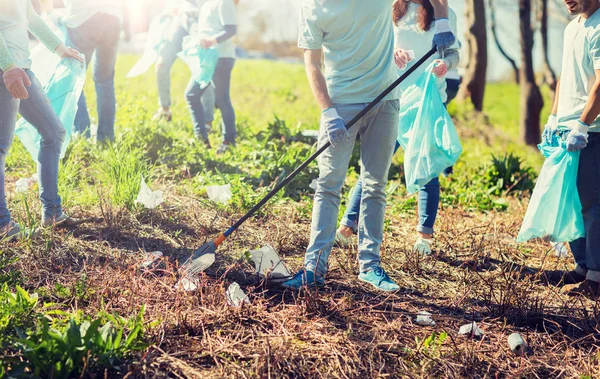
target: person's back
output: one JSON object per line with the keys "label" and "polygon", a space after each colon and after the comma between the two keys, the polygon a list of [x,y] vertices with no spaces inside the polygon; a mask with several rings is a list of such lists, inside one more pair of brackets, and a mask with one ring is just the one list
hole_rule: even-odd
{"label": "person's back", "polygon": [[75,28],[81,25],[96,13],[102,13],[115,16],[121,20],[123,19],[124,0],[64,0],[67,12],[67,16],[65,20],[66,23],[69,28]]}

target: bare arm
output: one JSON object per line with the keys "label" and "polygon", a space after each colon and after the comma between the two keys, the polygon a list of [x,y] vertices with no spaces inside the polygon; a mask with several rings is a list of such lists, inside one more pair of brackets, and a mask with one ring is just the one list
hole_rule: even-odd
{"label": "bare arm", "polygon": [[600,114],[600,70],[595,70],[596,80],[590,92],[585,108],[581,117],[580,121],[588,125],[592,124]]}
{"label": "bare arm", "polygon": [[560,77],[557,81],[557,84],[555,92],[555,96],[553,105],[551,113],[553,115],[557,115],[559,102],[560,84]]}
{"label": "bare arm", "polygon": [[314,96],[318,104],[322,111],[333,107],[333,103],[328,93],[326,81],[321,69],[321,62],[322,50],[304,50],[304,59],[307,77]]}
{"label": "bare arm", "polygon": [[448,8],[449,10],[448,0],[430,0],[432,7],[433,5],[435,17],[437,19],[444,18],[448,18],[449,13]]}

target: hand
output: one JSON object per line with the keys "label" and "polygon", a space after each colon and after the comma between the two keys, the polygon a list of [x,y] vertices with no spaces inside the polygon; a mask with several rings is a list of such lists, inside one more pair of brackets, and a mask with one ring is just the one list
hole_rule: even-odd
{"label": "hand", "polygon": [[588,137],[589,125],[586,124],[578,120],[577,126],[572,129],[568,134],[566,139],[567,147],[567,151],[572,152],[576,152],[582,150],[587,146],[588,142]]}
{"label": "hand", "polygon": [[450,27],[449,19],[443,18],[435,21],[435,34],[432,42],[432,46],[437,48],[439,54],[443,58],[446,50],[456,43],[456,38],[452,31]]}
{"label": "hand", "polygon": [[85,62],[85,57],[78,51],[63,44],[61,44],[56,48],[55,53],[58,55],[63,59],[74,59],[83,63]]}
{"label": "hand", "polygon": [[553,136],[556,132],[558,128],[558,120],[556,116],[557,115],[550,115],[546,124],[544,130],[542,137],[542,140],[546,143],[552,145],[553,137]]}
{"label": "hand", "polygon": [[400,48],[396,48],[394,54],[394,58],[395,62],[399,69],[403,69],[407,66],[408,62],[412,61],[412,59],[409,51]]}
{"label": "hand", "polygon": [[26,88],[27,87],[31,86],[31,82],[27,74],[23,69],[17,67],[9,69],[3,73],[3,80],[6,87],[11,94],[14,98],[23,100],[28,98],[29,94]]}
{"label": "hand", "polygon": [[338,114],[335,108],[331,108],[322,112],[321,123],[321,127],[325,129],[329,140],[332,146],[335,148],[340,145],[339,144],[349,140],[350,137],[345,124],[342,118]]}
{"label": "hand", "polygon": [[200,46],[203,48],[208,49],[218,44],[218,41],[214,38],[206,38],[200,40]]}
{"label": "hand", "polygon": [[438,60],[434,61],[435,65],[434,64],[433,72],[438,78],[442,78],[446,75],[448,71],[448,67],[447,63],[443,60]]}

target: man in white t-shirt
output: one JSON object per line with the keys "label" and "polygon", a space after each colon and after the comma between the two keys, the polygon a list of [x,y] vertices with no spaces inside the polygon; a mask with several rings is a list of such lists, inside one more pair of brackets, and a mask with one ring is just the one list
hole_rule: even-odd
{"label": "man in white t-shirt", "polygon": [[600,120],[599,116],[600,112],[600,3],[596,0],[565,0],[569,13],[577,16],[565,29],[562,72],[553,109],[545,133],[553,133],[557,128],[561,134],[566,137],[568,151],[581,151],[577,187],[582,204],[586,233],[586,237],[571,243],[571,247],[577,266],[573,271],[567,272],[557,271],[545,274],[550,282],[569,285],[566,288],[571,295],[583,294],[587,296],[597,297],[600,292]]}
{"label": "man in white t-shirt", "polygon": [[[96,89],[98,121],[97,138],[98,142],[106,142],[114,140],[114,127],[116,111],[116,101],[114,85],[114,68],[116,60],[120,35],[122,29],[128,34],[125,0],[65,0],[67,11],[65,21],[68,28],[68,44],[86,55],[88,66],[94,55],[93,76]],[[84,94],[83,93],[77,106],[79,106],[75,121],[75,131],[90,136],[91,123]]]}

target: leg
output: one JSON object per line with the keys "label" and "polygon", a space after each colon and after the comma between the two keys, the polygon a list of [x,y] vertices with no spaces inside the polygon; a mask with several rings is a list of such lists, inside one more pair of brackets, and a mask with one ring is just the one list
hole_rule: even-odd
{"label": "leg", "polygon": [[0,228],[6,227],[10,224],[11,218],[6,202],[5,185],[5,165],[6,157],[14,139],[14,133],[18,110],[20,103],[19,99],[14,99],[5,86],[2,77],[2,71],[0,71]]}
{"label": "leg", "polygon": [[212,124],[214,120],[215,98],[215,90],[214,85],[210,84],[206,89],[204,94],[201,99],[202,105],[204,109],[205,119],[205,125],[208,126]]}
{"label": "leg", "polygon": [[213,81],[215,86],[215,106],[220,109],[223,122],[223,143],[228,144],[235,145],[236,133],[236,119],[234,110],[231,101],[230,94],[231,74],[235,63],[235,59],[229,58],[220,58],[213,77]]}
{"label": "leg", "polygon": [[587,275],[587,279],[597,283],[600,282],[600,189],[598,185],[600,182],[600,134],[595,133],[591,133],[589,145],[581,152],[580,161],[580,168],[578,176],[578,189],[583,207],[583,213],[586,232],[585,245],[580,242],[581,253],[585,247],[585,266],[588,270]]}
{"label": "leg", "polygon": [[114,140],[114,127],[116,112],[116,101],[114,81],[115,69],[120,32],[120,23],[117,17],[97,14],[99,17],[97,22],[103,24],[103,33],[98,45],[95,58],[93,70],[93,78],[95,83],[97,99],[98,121],[98,125],[97,138],[98,142],[106,142]]}
{"label": "leg", "polygon": [[60,154],[65,135],[65,130],[61,123],[59,118],[53,109],[38,80],[32,72],[28,71],[29,76],[32,84],[28,89],[29,93],[29,98],[21,101],[20,108],[21,115],[32,125],[37,129],[41,136],[40,150],[38,159],[38,173],[40,180],[40,196],[43,208],[44,219],[51,219],[56,218],[62,215],[61,200],[58,193],[58,175]]}
{"label": "leg", "polygon": [[[334,241],[340,201],[341,189],[343,185],[356,139],[358,125],[350,130],[350,140],[341,144],[336,148],[329,147],[318,159],[319,175],[314,200],[310,241],[305,258],[305,269],[316,273],[317,277],[322,277],[328,272],[328,260]],[[335,106],[339,114],[347,123],[365,107],[361,104]],[[320,147],[328,141],[326,131],[321,128],[319,142]]]}
{"label": "leg", "polygon": [[385,101],[367,115],[367,126],[360,131],[361,139],[361,180],[363,184],[362,197],[360,211],[358,241],[360,272],[365,273],[380,267],[380,247],[382,242],[386,203],[386,197],[385,188],[387,183],[389,170],[397,137],[399,106],[399,101]]}
{"label": "leg", "polygon": [[438,178],[434,178],[432,181],[420,189],[418,199],[418,204],[419,224],[417,228],[417,232],[420,233],[423,238],[430,238],[434,233],[434,226],[436,219],[439,206],[440,196],[440,183]]}
{"label": "leg", "polygon": [[205,120],[204,109],[201,103],[201,99],[205,90],[201,88],[199,84],[192,77],[187,87],[185,94],[189,109],[190,109],[192,119],[194,127],[194,133],[195,137],[203,141],[208,141],[208,134],[205,125]]}
{"label": "leg", "polygon": [[187,32],[183,26],[179,25],[172,31],[167,43],[160,53],[160,56],[156,64],[156,75],[159,98],[159,103],[163,110],[168,111],[171,105],[171,98],[170,94],[171,84],[171,80],[170,75],[172,67],[177,58],[177,54],[181,51],[183,39],[187,34]]}
{"label": "leg", "polygon": [[[94,42],[86,35],[86,31],[84,27],[85,24],[75,29],[68,29],[67,38],[67,45],[78,50],[86,56],[86,67],[89,67],[95,48]],[[74,123],[74,132],[84,134],[87,138],[91,138],[91,122],[84,93],[82,92],[78,102],[78,107]]]}

